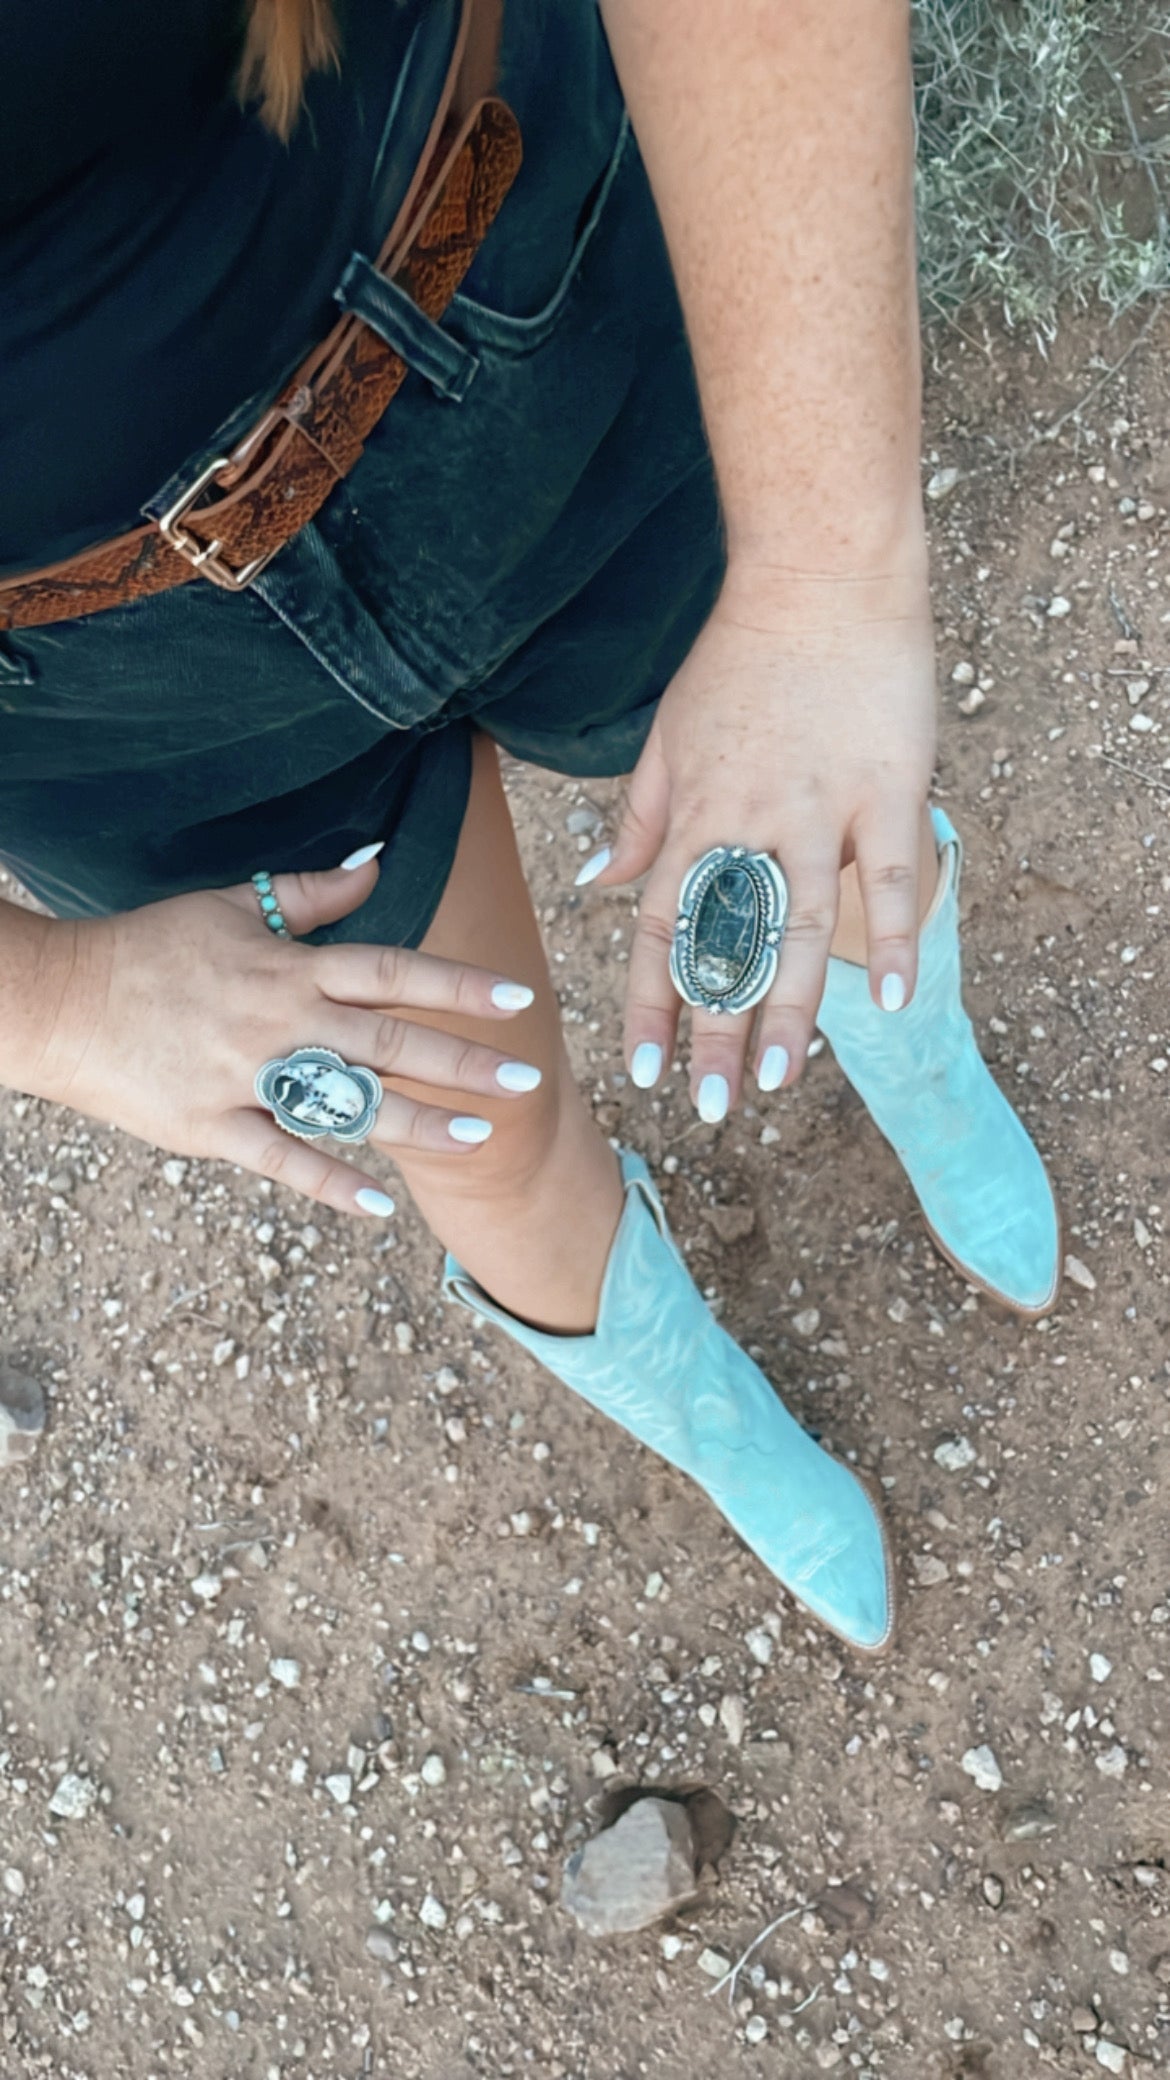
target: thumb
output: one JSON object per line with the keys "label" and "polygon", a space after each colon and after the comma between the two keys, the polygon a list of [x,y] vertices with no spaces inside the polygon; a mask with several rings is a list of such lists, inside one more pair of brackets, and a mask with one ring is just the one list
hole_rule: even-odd
{"label": "thumb", "polygon": [[[271,877],[271,890],[290,933],[297,938],[346,916],[368,899],[380,873],[377,858],[385,841],[360,848],[337,867],[326,871],[277,873]],[[241,890],[231,892],[260,915],[263,902],[253,884],[245,884]]]}
{"label": "thumb", "polygon": [[661,850],[667,831],[670,793],[668,772],[656,728],[653,728],[630,778],[617,834],[604,866],[589,873],[590,860],[577,882],[592,881],[599,886],[616,886],[633,881],[650,869]]}

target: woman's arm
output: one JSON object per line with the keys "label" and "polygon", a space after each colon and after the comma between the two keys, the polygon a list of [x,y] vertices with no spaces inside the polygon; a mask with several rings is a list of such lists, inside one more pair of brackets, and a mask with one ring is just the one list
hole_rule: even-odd
{"label": "woman's arm", "polygon": [[[890,1011],[909,1000],[916,978],[921,876],[933,856],[925,808],[934,758],[934,662],[919,465],[920,376],[914,247],[909,0],[600,0],[612,47],[665,228],[693,351],[727,529],[728,575],[708,624],[664,695],[633,777],[614,855],[595,885],[616,885],[648,872],[629,968],[626,1059],[645,1041],[670,1058],[679,1009],[666,966],[680,883],[688,867],[708,846],[738,842],[777,855],[789,880],[792,905],[777,979],[755,1025],[752,1054],[799,1076],[814,1024],[838,912],[841,868],[855,861],[865,914],[871,993]],[[691,1089],[718,1075],[737,1096],[752,1021],[692,1015]]]}
{"label": "woman's arm", "polygon": [[755,572],[782,596],[821,578],[880,578],[921,567],[923,526],[919,482],[919,363],[912,176],[913,147],[908,0],[602,0],[602,13],[663,223],[686,317],[725,512],[732,565]]}

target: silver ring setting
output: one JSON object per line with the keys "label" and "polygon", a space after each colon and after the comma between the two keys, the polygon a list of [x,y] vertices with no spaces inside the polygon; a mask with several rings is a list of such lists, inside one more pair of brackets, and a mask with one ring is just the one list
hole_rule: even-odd
{"label": "silver ring setting", "polygon": [[776,976],[789,906],[788,884],[780,865],[771,855],[738,845],[711,848],[692,865],[683,881],[669,963],[672,982],[682,999],[694,1007],[715,1013],[739,1013],[750,1009],[768,993]]}
{"label": "silver ring setting", "polygon": [[285,1056],[270,1059],[258,1070],[254,1084],[255,1094],[285,1132],[310,1142],[329,1136],[340,1142],[358,1144],[368,1140],[385,1093],[381,1080],[372,1069],[347,1063],[335,1050],[320,1046],[304,1046]]}

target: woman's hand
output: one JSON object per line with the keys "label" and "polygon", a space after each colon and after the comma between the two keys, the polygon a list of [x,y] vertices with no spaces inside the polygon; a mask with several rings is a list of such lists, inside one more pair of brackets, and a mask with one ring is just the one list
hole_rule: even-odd
{"label": "woman's hand", "polygon": [[912,569],[905,577],[785,584],[782,597],[770,580],[731,573],[708,624],[665,694],[630,784],[621,828],[609,864],[587,877],[600,886],[620,885],[648,871],[629,967],[624,1052],[636,1084],[651,1086],[674,1049],[679,1006],[667,969],[680,888],[685,872],[708,847],[738,843],[776,855],[789,881],[790,909],[777,978],[757,1017],[693,1012],[691,1091],[705,1116],[717,1119],[738,1096],[753,1022],[752,1060],[766,1090],[796,1079],[803,1066],[819,1006],[838,909],[840,869],[855,859],[865,909],[871,990],[877,1003],[896,1010],[914,991],[920,909],[919,872],[921,818],[932,774],[935,738],[933,634],[925,573]]}
{"label": "woman's hand", "polygon": [[[323,1045],[380,1073],[495,1098],[539,1082],[539,1073],[497,1079],[508,1054],[410,1021],[410,1010],[454,1011],[503,1020],[532,1001],[532,991],[486,970],[401,948],[354,944],[308,947],[274,936],[262,922],[254,888],[244,885],[174,898],[106,918],[48,925],[42,962],[44,1001],[58,1007],[33,1067],[20,1066],[19,1087],[108,1122],[169,1151],[224,1160],[278,1181],[340,1211],[388,1214],[394,1207],[377,1179],[332,1153],[284,1133],[254,1096],[253,1079],[264,1061],[306,1045]],[[378,869],[370,861],[350,871],[274,876],[273,887],[291,933],[305,933],[347,914],[370,895]],[[470,1155],[487,1122],[465,1122],[467,1138],[450,1130],[465,1117],[386,1091],[369,1144],[389,1154],[404,1146]]]}

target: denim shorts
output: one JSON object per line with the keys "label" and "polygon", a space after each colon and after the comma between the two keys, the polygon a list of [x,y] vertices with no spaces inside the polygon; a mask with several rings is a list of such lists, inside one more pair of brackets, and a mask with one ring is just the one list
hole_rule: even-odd
{"label": "denim shorts", "polygon": [[[377,891],[359,911],[313,936],[417,945],[432,919],[450,870],[468,797],[472,732],[481,727],[516,757],[580,777],[624,773],[636,762],[660,696],[708,616],[724,571],[720,514],[685,329],[654,203],[593,0],[507,0],[500,86],[522,123],[525,165],[440,328],[423,319],[401,343],[411,370],[351,473],[245,593],[230,594],[202,579],[134,604],[0,639],[0,858],[56,915],[95,915],[270,871],[328,868],[365,841],[387,841]],[[430,108],[407,94],[392,118],[385,165],[412,166]],[[263,400],[249,400],[146,508],[157,514],[227,434],[251,422]],[[391,220],[393,180],[371,200],[370,252]],[[363,270],[350,264],[338,300],[361,310]]]}

